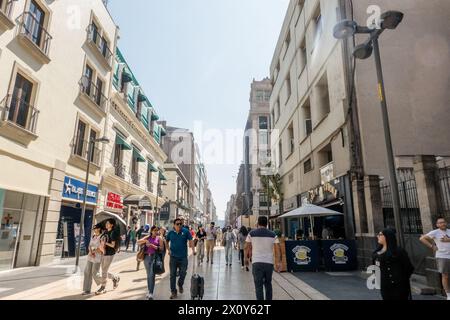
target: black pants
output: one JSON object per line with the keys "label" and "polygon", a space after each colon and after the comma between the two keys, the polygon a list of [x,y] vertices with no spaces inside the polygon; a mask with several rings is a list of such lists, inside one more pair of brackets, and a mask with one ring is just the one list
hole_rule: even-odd
{"label": "black pants", "polygon": [[256,300],[264,300],[264,288],[265,290],[265,300],[272,300],[272,277],[274,269],[274,265],[266,263],[253,263],[252,268],[255,286],[256,296]]}
{"label": "black pants", "polygon": [[245,265],[244,250],[242,249],[240,249],[239,253],[240,259],[240,260],[243,268]]}

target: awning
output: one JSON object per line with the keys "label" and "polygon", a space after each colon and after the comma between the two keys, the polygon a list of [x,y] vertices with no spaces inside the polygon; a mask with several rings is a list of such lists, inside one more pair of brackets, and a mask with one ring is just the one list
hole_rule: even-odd
{"label": "awning", "polygon": [[147,100],[146,96],[142,93],[140,92],[138,95],[138,102],[143,102]]}
{"label": "awning", "polygon": [[116,144],[121,146],[122,150],[132,150],[132,147],[128,144],[125,142],[124,138],[122,138],[118,133],[116,136]]}
{"label": "awning", "polygon": [[148,170],[152,172],[158,172],[158,168],[157,170],[156,167],[150,162],[148,162]]}
{"label": "awning", "polygon": [[154,121],[160,120],[159,119],[159,117],[153,109],[153,111],[151,116],[151,120]]}
{"label": "awning", "polygon": [[128,83],[133,81],[133,77],[132,76],[129,72],[124,69],[122,75],[122,82],[124,83]]}
{"label": "awning", "polygon": [[136,149],[133,149],[133,157],[135,160],[136,158],[138,162],[146,162],[145,158],[143,157],[142,156]]}
{"label": "awning", "polygon": [[143,210],[153,210],[151,201],[147,196],[143,195],[131,195],[124,199],[124,205],[133,205],[138,207]]}
{"label": "awning", "polygon": [[164,175],[162,171],[160,169],[159,171],[159,179],[162,181],[166,181],[167,179]]}

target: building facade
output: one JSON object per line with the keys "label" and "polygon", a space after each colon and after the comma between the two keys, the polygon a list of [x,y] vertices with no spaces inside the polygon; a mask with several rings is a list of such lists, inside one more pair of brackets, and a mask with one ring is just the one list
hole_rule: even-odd
{"label": "building facade", "polygon": [[[370,5],[377,5],[381,11],[398,10],[405,14],[404,20],[397,29],[385,31],[380,40],[393,145],[402,201],[401,207],[402,223],[408,248],[419,273],[424,273],[426,254],[418,241],[419,235],[432,229],[437,213],[448,214],[449,196],[443,185],[449,185],[448,170],[449,140],[443,137],[449,136],[448,89],[448,73],[441,67],[449,63],[449,54],[440,55],[436,62],[430,52],[447,52],[443,39],[449,39],[449,29],[443,27],[447,22],[444,12],[450,5],[447,1],[425,2],[419,1],[387,1],[291,0],[271,65],[271,77],[274,85],[270,103],[271,120],[274,131],[272,138],[272,158],[282,179],[283,205],[275,216],[299,207],[304,203],[312,203],[344,213],[342,221],[317,221],[314,233],[320,236],[320,229],[326,224],[334,226],[337,235],[357,240],[360,266],[370,265],[370,255],[376,243],[376,234],[384,227],[393,225],[392,205],[388,175],[382,120],[379,104],[374,58],[354,61],[352,54],[355,45],[365,41],[364,35],[343,41],[333,38],[333,27],[342,19],[352,19],[364,26],[369,18],[367,11]],[[307,222],[295,219],[282,222],[285,235],[293,237],[298,229],[308,230]]]}
{"label": "building facade", "polygon": [[[88,155],[88,139],[103,137],[107,117],[109,89],[112,77],[113,57],[118,35],[118,29],[101,0],[93,1],[83,7],[75,0],[49,2],[38,0],[0,1],[0,94],[2,98],[0,105],[0,212],[1,222],[0,269],[5,269],[46,264],[61,256],[64,249],[69,255],[74,253],[76,233],[79,229],[81,206]],[[97,192],[101,183],[102,146],[96,145],[91,155],[92,164],[89,179],[87,204],[86,227],[90,224],[97,209]],[[74,16],[68,14],[69,6],[78,10]]]}

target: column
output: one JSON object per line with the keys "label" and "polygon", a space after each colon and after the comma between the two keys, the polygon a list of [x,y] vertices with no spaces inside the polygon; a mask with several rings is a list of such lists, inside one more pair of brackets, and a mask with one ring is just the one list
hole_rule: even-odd
{"label": "column", "polygon": [[360,237],[367,232],[367,218],[365,209],[364,188],[364,182],[359,180],[354,179],[352,182],[352,188],[353,200],[355,220],[356,237]]}
{"label": "column", "polygon": [[380,186],[380,181],[379,176],[370,175],[372,176],[365,176],[364,180],[365,200],[366,210],[367,216],[368,232],[368,236],[375,237],[377,233],[384,229],[384,224],[382,204]]}
{"label": "column", "polygon": [[435,175],[437,168],[435,156],[421,155],[414,158],[414,171],[417,189],[418,198],[422,222],[423,232],[426,233],[434,229],[435,223],[435,218],[439,213],[437,198],[436,196],[437,192],[435,184]]}
{"label": "column", "polygon": [[51,263],[55,258],[55,247],[61,208],[62,194],[64,183],[66,163],[57,160],[55,163],[55,168],[52,169],[52,176],[51,176],[49,192],[50,196],[48,203],[43,216],[43,223],[40,245],[38,254],[37,265],[43,265]]}

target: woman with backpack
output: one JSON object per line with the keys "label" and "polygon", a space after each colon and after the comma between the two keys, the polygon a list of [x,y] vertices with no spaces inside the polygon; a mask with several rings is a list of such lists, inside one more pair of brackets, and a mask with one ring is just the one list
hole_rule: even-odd
{"label": "woman with backpack", "polygon": [[160,252],[163,247],[163,243],[162,239],[158,235],[158,228],[154,225],[150,230],[150,235],[145,237],[137,242],[140,245],[145,245],[146,249],[145,254],[144,264],[147,272],[147,278],[148,292],[147,296],[146,296],[148,300],[153,300],[153,297],[155,285],[155,275],[156,277],[155,268],[155,264],[161,252]]}

